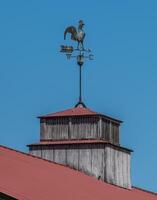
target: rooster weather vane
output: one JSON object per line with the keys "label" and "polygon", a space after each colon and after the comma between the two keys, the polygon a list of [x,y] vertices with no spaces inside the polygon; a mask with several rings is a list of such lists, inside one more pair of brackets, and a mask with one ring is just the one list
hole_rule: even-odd
{"label": "rooster weather vane", "polygon": [[[64,39],[66,39],[67,34],[71,34],[71,40],[77,42],[77,46],[75,49],[73,46],[61,45],[61,49],[60,52],[65,53],[68,59],[72,58],[76,58],[78,66],[79,66],[79,100],[75,107],[79,106],[86,107],[82,100],[82,67],[84,63],[85,58],[90,59],[88,60],[93,60],[93,55],[91,54],[91,50],[89,49],[84,48],[84,43],[85,35],[86,35],[83,29],[84,25],[85,25],[83,21],[81,20],[80,19],[79,24],[77,30],[74,26],[70,26],[65,29],[64,35]],[[78,54],[73,55],[73,52],[75,52]]]}

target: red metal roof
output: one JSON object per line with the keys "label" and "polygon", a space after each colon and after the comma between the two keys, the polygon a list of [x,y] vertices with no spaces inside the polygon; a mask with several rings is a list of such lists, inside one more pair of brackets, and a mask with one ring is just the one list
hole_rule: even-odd
{"label": "red metal roof", "polygon": [[56,141],[50,140],[41,140],[40,142],[27,145],[28,146],[35,146],[50,145],[58,145],[62,144],[60,145],[67,144],[94,144],[92,143],[97,144],[106,144],[117,147],[118,148],[126,150],[130,152],[133,152],[133,150],[117,145],[116,145],[104,140],[88,139],[84,140],[86,139],[81,139],[83,140],[57,140],[59,141],[55,140]]}
{"label": "red metal roof", "polygon": [[68,116],[75,116],[90,115],[98,115],[100,114],[89,109],[84,107],[78,107],[80,106],[76,107],[62,111],[57,112],[48,114],[40,117],[46,118],[44,117],[53,117]]}
{"label": "red metal roof", "polygon": [[157,200],[157,194],[145,191],[135,188],[131,190],[124,189],[119,187],[108,184],[89,176],[77,171],[64,166],[47,161],[33,156],[10,149],[2,146],[0,146],[0,192],[7,194],[21,200],[48,200],[52,199],[59,200],[105,200],[103,199],[112,200]]}
{"label": "red metal roof", "polygon": [[91,109],[83,107],[77,106],[79,107],[76,107],[62,111],[48,114],[47,115],[39,116],[39,118],[48,118],[59,117],[74,116],[100,116],[100,115],[105,117],[111,120],[119,122],[123,122],[121,121],[113,118],[102,114],[91,110]]}
{"label": "red metal roof", "polygon": [[102,144],[106,143],[105,144],[109,142],[102,140],[94,140],[88,139],[90,140],[57,140],[59,141],[55,140],[56,141],[50,140],[41,140],[40,142],[32,144],[27,145],[29,146],[34,145],[42,145],[57,144],[83,144],[87,143],[85,144],[96,143],[104,143]]}

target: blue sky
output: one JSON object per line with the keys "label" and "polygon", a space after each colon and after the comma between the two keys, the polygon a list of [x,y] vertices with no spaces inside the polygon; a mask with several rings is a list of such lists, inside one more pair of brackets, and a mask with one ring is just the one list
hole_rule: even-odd
{"label": "blue sky", "polygon": [[64,44],[63,35],[64,29],[69,25],[77,25],[78,19],[83,19],[85,23],[86,37],[85,46],[92,49],[95,56],[95,60],[86,62],[83,69],[83,94],[84,100],[87,106],[94,110],[120,119],[124,121],[121,128],[121,141],[122,145],[134,150],[132,157],[132,177],[133,185],[148,189],[153,191],[157,191],[157,159],[156,155],[157,151],[157,58],[157,1],[153,0],[148,1],[144,0],[109,0],[85,1],[81,0],[76,2],[71,0],[64,1],[40,0],[29,0],[27,1],[15,0],[0,1],[0,90],[1,94],[0,101],[0,144],[24,151],[28,151],[25,145],[39,140],[39,122],[36,116],[47,113],[73,107],[77,101],[78,93],[78,69],[74,60],[68,61],[59,51],[60,44]]}

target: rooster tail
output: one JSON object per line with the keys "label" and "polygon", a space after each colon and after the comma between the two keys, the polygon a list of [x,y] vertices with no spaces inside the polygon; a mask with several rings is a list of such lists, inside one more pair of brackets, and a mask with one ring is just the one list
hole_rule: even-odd
{"label": "rooster tail", "polygon": [[77,31],[75,27],[74,26],[71,26],[67,27],[64,33],[64,41],[66,38],[67,33],[70,33],[71,35],[71,39],[73,40],[77,40]]}

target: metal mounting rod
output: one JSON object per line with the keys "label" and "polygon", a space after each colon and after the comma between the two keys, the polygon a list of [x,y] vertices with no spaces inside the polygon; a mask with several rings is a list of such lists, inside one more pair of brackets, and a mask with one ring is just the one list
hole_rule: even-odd
{"label": "metal mounting rod", "polygon": [[79,76],[80,74],[79,79],[79,101],[81,104],[82,100],[82,67],[83,66],[79,65]]}

